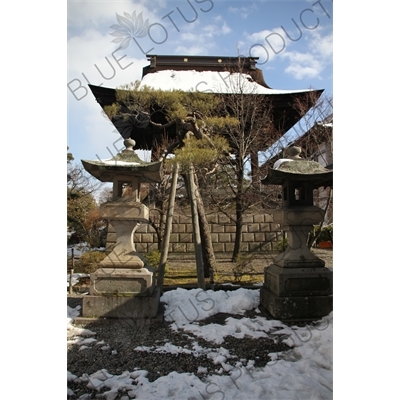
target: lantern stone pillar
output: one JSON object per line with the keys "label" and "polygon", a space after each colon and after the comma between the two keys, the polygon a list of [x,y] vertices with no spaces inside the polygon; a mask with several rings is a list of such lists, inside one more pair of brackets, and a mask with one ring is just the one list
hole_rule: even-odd
{"label": "lantern stone pillar", "polygon": [[262,180],[263,184],[282,185],[282,207],[273,213],[274,222],[279,223],[283,231],[287,232],[288,244],[286,250],[275,258],[273,264],[264,269],[264,283],[260,290],[260,311],[266,316],[281,320],[310,320],[317,319],[329,314],[333,308],[333,274],[331,270],[325,267],[325,262],[311,252],[307,245],[308,235],[313,226],[323,221],[324,215],[323,210],[313,205],[313,190],[321,186],[331,186],[333,172],[324,168],[315,162],[296,159],[282,163],[278,169],[270,169],[266,178]]}
{"label": "lantern stone pillar", "polygon": [[132,149],[135,143],[132,139],[128,139],[123,142],[127,148],[110,160],[94,161],[82,160],[84,168],[91,174],[101,181],[113,183],[113,196],[112,200],[101,205],[100,209],[103,217],[107,220],[115,242],[105,259],[99,263],[97,270],[91,274],[90,295],[83,297],[82,318],[155,318],[159,309],[160,290],[155,285],[155,270],[146,264],[144,257],[136,251],[134,240],[134,234],[141,223],[149,223],[149,209],[139,201],[140,185],[143,182],[161,182],[161,162],[147,163],[141,160]]}

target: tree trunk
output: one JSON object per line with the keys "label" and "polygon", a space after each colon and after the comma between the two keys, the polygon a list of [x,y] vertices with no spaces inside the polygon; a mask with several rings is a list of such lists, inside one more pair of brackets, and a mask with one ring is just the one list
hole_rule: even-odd
{"label": "tree trunk", "polygon": [[175,165],[173,168],[171,187],[169,200],[167,213],[166,220],[164,228],[164,237],[162,243],[162,247],[160,260],[158,269],[157,280],[157,286],[159,286],[162,293],[162,291],[166,264],[168,255],[168,251],[172,226],[173,217],[175,201],[177,182],[178,177],[179,165]]}
{"label": "tree trunk", "polygon": [[252,185],[254,186],[257,181],[257,180],[259,173],[259,161],[258,154],[257,152],[253,152],[252,154],[251,152],[251,169]]}
{"label": "tree trunk", "polygon": [[211,233],[209,225],[206,216],[204,206],[201,195],[199,191],[197,176],[195,174],[194,178],[195,178],[196,191],[195,191],[197,202],[198,211],[203,254],[204,268],[204,273],[205,277],[210,279],[210,284],[213,288],[214,282],[214,272],[216,268],[216,261],[211,237]]}
{"label": "tree trunk", "polygon": [[[322,233],[322,229],[325,219],[326,214],[328,210],[331,201],[332,195],[332,188],[329,188],[329,193],[327,201],[327,203],[324,210],[324,217],[322,221],[320,222],[319,226],[319,230],[317,235],[315,236],[309,234],[308,239],[308,247],[311,248],[317,240],[321,234]],[[333,239],[332,237],[332,241],[333,243]]]}
{"label": "tree trunk", "polygon": [[236,229],[235,236],[234,248],[232,256],[232,262],[235,262],[240,252],[241,245],[242,241],[241,239],[243,227],[243,217],[241,208],[237,208],[236,212],[235,231]]}
{"label": "tree trunk", "polygon": [[196,193],[196,186],[194,178],[194,168],[192,164],[189,171],[189,177],[188,181],[189,185],[189,192],[191,208],[192,213],[193,231],[194,244],[195,252],[196,264],[198,283],[199,288],[205,289],[205,283],[203,261],[202,251],[202,247],[199,224],[198,205]]}
{"label": "tree trunk", "polygon": [[239,160],[236,165],[237,177],[237,191],[235,200],[236,210],[236,219],[235,224],[236,228],[235,237],[234,248],[232,256],[232,261],[235,262],[240,252],[241,245],[242,241],[243,217],[243,187],[244,173],[243,164]]}

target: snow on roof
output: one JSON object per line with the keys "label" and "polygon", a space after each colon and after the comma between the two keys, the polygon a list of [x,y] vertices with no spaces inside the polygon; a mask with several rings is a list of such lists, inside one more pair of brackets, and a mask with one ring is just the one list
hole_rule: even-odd
{"label": "snow on roof", "polygon": [[111,159],[102,159],[101,162],[103,164],[117,166],[132,166],[141,165],[140,163],[136,162],[123,161],[119,160]]}
{"label": "snow on roof", "polygon": [[255,82],[250,75],[242,73],[231,73],[227,71],[220,72],[218,71],[197,71],[193,70],[187,71],[164,70],[145,75],[142,79],[139,87],[141,88],[145,86],[166,91],[173,90],[181,90],[187,92],[193,91],[215,93],[234,93],[257,94],[283,94],[304,92],[309,90],[279,90],[267,88]]}

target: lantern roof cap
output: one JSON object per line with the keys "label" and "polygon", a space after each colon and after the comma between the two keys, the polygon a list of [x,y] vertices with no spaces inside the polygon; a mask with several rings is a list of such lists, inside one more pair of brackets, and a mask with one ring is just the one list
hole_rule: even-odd
{"label": "lantern roof cap", "polygon": [[261,183],[267,185],[269,184],[274,185],[282,185],[289,181],[308,182],[316,188],[323,186],[332,186],[333,182],[333,171],[324,167],[317,162],[300,159],[288,160],[280,165],[278,169],[269,168],[266,178],[261,180]]}
{"label": "lantern roof cap", "polygon": [[162,161],[150,162],[142,161],[133,149],[136,143],[133,139],[125,139],[123,144],[127,147],[115,156],[109,159],[87,160],[81,160],[85,170],[98,179],[103,182],[113,182],[115,177],[118,175],[133,176],[138,176],[142,182],[160,182],[162,173],[161,171]]}

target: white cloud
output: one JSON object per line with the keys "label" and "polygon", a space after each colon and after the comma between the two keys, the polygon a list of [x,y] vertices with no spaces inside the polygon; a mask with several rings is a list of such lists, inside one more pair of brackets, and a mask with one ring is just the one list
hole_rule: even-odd
{"label": "white cloud", "polygon": [[[91,84],[98,85],[102,85],[108,87],[118,86],[141,78],[141,69],[148,63],[145,57],[135,58],[129,55],[133,49],[129,48],[115,52],[117,46],[111,42],[109,37],[101,34],[93,30],[87,30],[83,36],[71,38],[68,42],[68,83],[71,91],[75,90],[78,84],[78,79],[83,84],[87,84],[86,78]],[[75,79],[75,83],[70,82]],[[141,52],[137,51],[138,55]]]}
{"label": "white cloud", "polygon": [[229,13],[235,13],[233,14],[243,13],[241,12],[246,11],[246,8],[244,7],[229,7],[228,10]]}
{"label": "white cloud", "polygon": [[333,53],[333,34],[331,33],[325,36],[321,36],[320,32],[316,31],[313,35],[313,39],[310,42],[310,48],[313,48],[316,53],[322,58],[327,61],[331,61]]}
{"label": "white cloud", "polygon": [[100,106],[96,101],[91,92],[89,92],[88,96],[79,102],[75,101],[70,101],[68,117],[69,124],[68,145],[77,162],[81,159],[86,159],[93,160],[99,158],[110,158],[117,153],[117,149],[120,149],[123,145],[120,134],[117,132],[109,119],[105,117]]}
{"label": "white cloud", "polygon": [[232,30],[220,15],[213,18],[213,19],[216,24],[210,24],[202,26],[198,20],[191,24],[185,27],[185,31],[180,34],[177,40],[172,43],[175,45],[174,50],[175,54],[180,54],[197,55],[204,54],[202,55],[210,54],[217,44],[212,39],[218,36],[226,35],[232,32]]}
{"label": "white cloud", "polygon": [[245,35],[245,41],[241,43],[242,47],[240,52],[244,55],[254,57],[259,57],[258,65],[264,65],[269,63],[277,57],[275,56],[282,54],[291,44],[287,38],[282,28],[277,28],[272,30],[264,30]]}
{"label": "white cloud", "polygon": [[333,47],[332,44],[333,36],[331,32],[323,37],[322,30],[316,30],[310,32],[307,38],[307,47],[308,51],[302,52],[294,51],[296,52],[285,52],[281,58],[289,60],[290,64],[289,66],[285,68],[285,72],[289,74],[295,78],[300,80],[306,78],[319,78],[325,69],[332,64]]}
{"label": "white cloud", "polygon": [[[111,43],[109,36],[90,29],[81,36],[73,36],[68,42],[68,80],[67,84],[68,102],[68,145],[76,158],[96,159],[96,153],[101,158],[111,158],[107,147],[116,153],[113,143],[120,138],[119,134],[114,132],[115,128],[108,119],[102,116],[102,110],[88,87],[87,78],[91,84],[114,88],[141,78],[143,67],[149,64],[145,57],[135,58],[129,55],[133,52],[131,47],[119,51],[112,55],[116,48],[115,44]],[[119,142],[117,146],[123,146]]]}
{"label": "white cloud", "polygon": [[189,45],[185,46],[183,45],[177,46],[175,50],[175,54],[195,55],[204,54],[210,54],[209,52],[212,47],[213,46],[208,46],[205,44],[201,45],[197,44],[192,44],[194,45]]}
{"label": "white cloud", "polygon": [[80,29],[90,27],[98,27],[102,24],[109,24],[116,23],[116,13],[121,14],[125,12],[132,14],[135,10],[138,15],[142,11],[146,18],[155,19],[157,18],[154,13],[155,10],[154,1],[150,10],[139,1],[108,1],[86,0],[75,0],[73,1],[68,1],[68,25],[71,30],[71,28]]}
{"label": "white cloud", "polygon": [[190,32],[185,32],[180,35],[180,39],[183,41],[188,42],[192,41],[196,41],[200,40],[198,34]]}
{"label": "white cloud", "polygon": [[[255,57],[259,57],[258,66],[271,67],[271,62],[280,60],[290,64],[283,67],[285,72],[296,79],[315,78],[319,78],[326,67],[332,63],[332,31],[325,35],[323,29],[319,28],[312,31],[303,32],[300,40],[296,41],[291,40],[282,28],[278,28],[271,30],[264,30],[245,35],[245,40],[240,42],[240,46],[241,54]],[[296,47],[297,51],[291,51],[292,47]]]}
{"label": "white cloud", "polygon": [[217,36],[229,34],[233,30],[225,23],[227,22],[223,22],[222,26],[216,25],[206,25],[202,30],[201,36],[205,36],[207,38],[212,38],[213,36]]}
{"label": "white cloud", "polygon": [[248,16],[257,8],[255,4],[254,3],[250,5],[252,6],[235,7],[232,7],[232,6],[228,8],[228,12],[233,14],[237,14],[243,19],[247,19]]}
{"label": "white cloud", "polygon": [[296,79],[301,80],[307,78],[314,78],[318,77],[321,72],[321,64],[313,55],[308,53],[304,54],[295,52],[285,53],[285,58],[289,58],[290,64],[286,69],[285,67],[285,72],[291,75]]}
{"label": "white cloud", "polygon": [[222,27],[221,28],[221,34],[228,34],[232,32],[232,29],[225,23],[227,22],[224,22]]}

